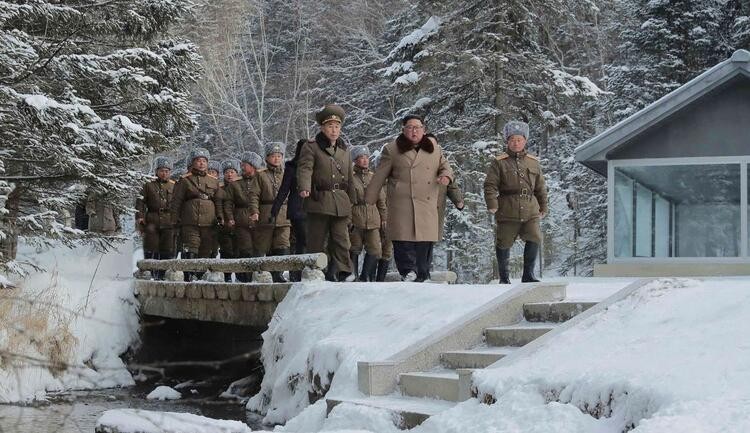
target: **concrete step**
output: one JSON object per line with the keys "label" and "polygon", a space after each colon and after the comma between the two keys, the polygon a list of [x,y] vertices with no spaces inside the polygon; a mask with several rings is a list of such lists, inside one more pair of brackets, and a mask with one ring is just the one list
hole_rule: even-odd
{"label": "concrete step", "polygon": [[517,347],[525,345],[555,328],[555,324],[551,323],[530,323],[526,322],[517,325],[498,327],[494,327],[485,329],[485,339],[488,346],[513,346]]}
{"label": "concrete step", "polygon": [[415,397],[393,396],[378,396],[358,399],[326,399],[328,414],[336,405],[344,403],[373,407],[386,410],[398,415],[394,420],[400,429],[410,429],[419,425],[429,417],[449,409],[455,406],[455,402],[451,402],[440,400],[419,398]]}
{"label": "concrete step", "polygon": [[399,384],[402,394],[406,396],[419,397],[435,398],[454,402],[458,401],[459,393],[459,377],[457,372],[453,370],[436,370],[438,371],[424,372],[404,373],[399,375]]}
{"label": "concrete step", "polygon": [[561,301],[559,302],[550,302],[532,303],[524,304],[523,310],[525,319],[530,322],[564,322],[594,306],[597,302],[573,301]]}
{"label": "concrete step", "polygon": [[451,351],[442,353],[440,357],[442,365],[452,369],[465,368],[485,368],[502,358],[508,355],[518,348],[515,347],[484,347],[475,349]]}

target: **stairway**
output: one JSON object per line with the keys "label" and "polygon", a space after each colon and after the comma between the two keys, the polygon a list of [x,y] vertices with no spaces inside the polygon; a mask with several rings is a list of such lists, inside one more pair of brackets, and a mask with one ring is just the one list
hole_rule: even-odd
{"label": "stairway", "polygon": [[[410,428],[421,423],[430,416],[451,406],[450,402],[460,401],[459,374],[468,374],[473,370],[487,367],[555,328],[562,323],[594,306],[597,302],[558,301],[554,302],[528,303],[523,305],[523,320],[515,325],[492,327],[484,329],[484,341],[481,345],[463,350],[443,352],[440,356],[440,364],[429,371],[403,373],[399,375],[398,384],[401,396],[395,397],[372,397],[348,402],[392,410],[401,414],[402,428]],[[329,409],[341,402],[329,399]],[[406,407],[421,408],[406,411]]]}

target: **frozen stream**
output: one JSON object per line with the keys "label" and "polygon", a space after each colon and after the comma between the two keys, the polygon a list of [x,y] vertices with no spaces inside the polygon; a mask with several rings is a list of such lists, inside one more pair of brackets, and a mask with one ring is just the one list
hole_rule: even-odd
{"label": "frozen stream", "polygon": [[[187,412],[212,418],[236,420],[244,422],[254,430],[271,429],[260,424],[261,417],[245,410],[244,404],[238,401],[216,398],[218,385],[204,382],[195,386],[181,389],[184,399],[174,401],[154,401],[144,398],[156,385],[138,385],[132,388],[89,391],[80,391],[51,395],[49,403],[31,406],[0,405],[0,433],[76,433],[81,432],[92,433],[97,420],[104,411],[112,409],[135,408],[156,411]],[[191,389],[195,389],[198,394],[192,394]]]}

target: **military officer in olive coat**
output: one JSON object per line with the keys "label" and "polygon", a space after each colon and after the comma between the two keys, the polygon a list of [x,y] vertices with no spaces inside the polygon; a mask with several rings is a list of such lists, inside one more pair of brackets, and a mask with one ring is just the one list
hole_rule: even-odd
{"label": "military officer in olive coat", "polygon": [[[175,234],[170,206],[172,201],[175,182],[170,179],[172,164],[168,157],[157,157],[154,162],[154,167],[156,179],[145,184],[136,202],[136,228],[143,236],[144,258],[162,260],[175,258]],[[165,271],[155,271],[153,275],[155,280],[163,280]]]}
{"label": "military officer in olive coat", "polygon": [[[250,205],[250,191],[258,172],[264,168],[263,159],[256,152],[246,152],[242,154],[240,168],[243,177],[227,185],[224,200],[224,209],[226,225],[234,230],[238,255],[243,258],[254,257],[256,253],[257,235],[255,223],[251,218]],[[251,282],[252,273],[237,274],[237,279],[242,282]]]}
{"label": "military officer in olive coat", "polygon": [[[207,173],[209,157],[209,151],[203,148],[196,148],[190,153],[191,169],[175,186],[171,208],[173,223],[179,226],[183,247],[182,258],[188,259],[195,258],[209,258],[216,245],[216,225],[223,222],[221,207],[222,193],[219,187],[219,180]],[[186,272],[185,277],[188,281],[193,277],[192,273]],[[194,276],[199,278],[203,275],[199,273]]]}
{"label": "military officer in olive coat", "polygon": [[321,132],[303,146],[301,156],[298,163],[298,187],[300,197],[304,198],[304,208],[307,213],[308,252],[313,253],[329,251],[329,267],[326,274],[328,280],[343,281],[353,272],[349,256],[350,244],[348,225],[350,221],[352,203],[350,199],[353,173],[349,149],[340,136],[342,123],[346,120],[344,110],[336,105],[328,105],[316,114],[316,119],[321,128]]}
{"label": "military officer in olive coat", "polygon": [[510,248],[518,236],[525,241],[522,282],[538,282],[533,273],[542,238],[539,221],[547,212],[547,192],[538,157],[526,152],[525,148],[529,133],[529,125],[519,121],[511,121],[505,125],[503,132],[506,143],[506,150],[495,158],[487,167],[484,188],[485,199],[488,210],[496,216],[496,251],[500,282],[506,284],[510,284],[508,267]]}
{"label": "military officer in olive coat", "polygon": [[[251,219],[258,223],[255,249],[261,255],[289,255],[290,241],[290,232],[291,224],[287,216],[287,206],[284,202],[274,218],[271,213],[275,198],[279,191],[284,173],[284,145],[280,143],[269,143],[266,147],[266,169],[257,175],[250,187],[250,211]],[[273,282],[286,282],[280,271],[271,272]]]}
{"label": "military officer in olive coat", "polygon": [[353,189],[352,227],[350,232],[351,248],[351,257],[355,275],[357,271],[359,256],[364,246],[366,252],[359,281],[376,281],[376,274],[378,261],[381,257],[381,247],[380,230],[385,227],[387,219],[387,210],[385,193],[382,189],[375,205],[368,204],[365,199],[365,191],[373,176],[373,172],[369,168],[370,152],[366,146],[354,146],[351,151],[354,164]]}

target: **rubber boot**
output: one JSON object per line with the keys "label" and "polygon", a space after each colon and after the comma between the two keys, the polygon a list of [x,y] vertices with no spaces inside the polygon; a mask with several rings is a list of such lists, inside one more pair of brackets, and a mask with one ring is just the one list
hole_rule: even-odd
{"label": "rubber boot", "polygon": [[376,272],[378,261],[377,257],[369,254],[365,254],[361,273],[359,276],[359,281],[375,281],[373,276]]}
{"label": "rubber boot", "polygon": [[[355,274],[355,281],[357,280],[356,279],[359,275],[359,253],[351,252],[350,250],[350,259],[352,264],[353,274],[354,276]],[[361,276],[359,279],[362,280]]]}
{"label": "rubber boot", "polygon": [[[287,281],[283,276],[281,271],[271,271],[272,281],[275,283],[286,283]],[[278,256],[289,255],[289,249],[285,249],[275,249],[271,251],[271,255]]]}
{"label": "rubber boot", "polygon": [[539,251],[539,244],[534,242],[526,241],[524,251],[524,256],[522,282],[539,282],[540,280],[536,279],[533,274],[535,266]]}
{"label": "rubber boot", "polygon": [[496,246],[496,254],[498,266],[499,280],[499,284],[510,284],[508,267],[509,265],[510,248],[504,249]]}
{"label": "rubber boot", "polygon": [[[227,282],[232,282],[232,273],[230,272],[225,272],[224,275],[224,281]],[[224,259],[230,259],[234,258],[232,254],[225,254],[223,251],[221,254],[221,258]]]}
{"label": "rubber boot", "polygon": [[389,268],[390,260],[379,259],[377,265],[376,277],[375,280],[379,282],[384,282]]}

